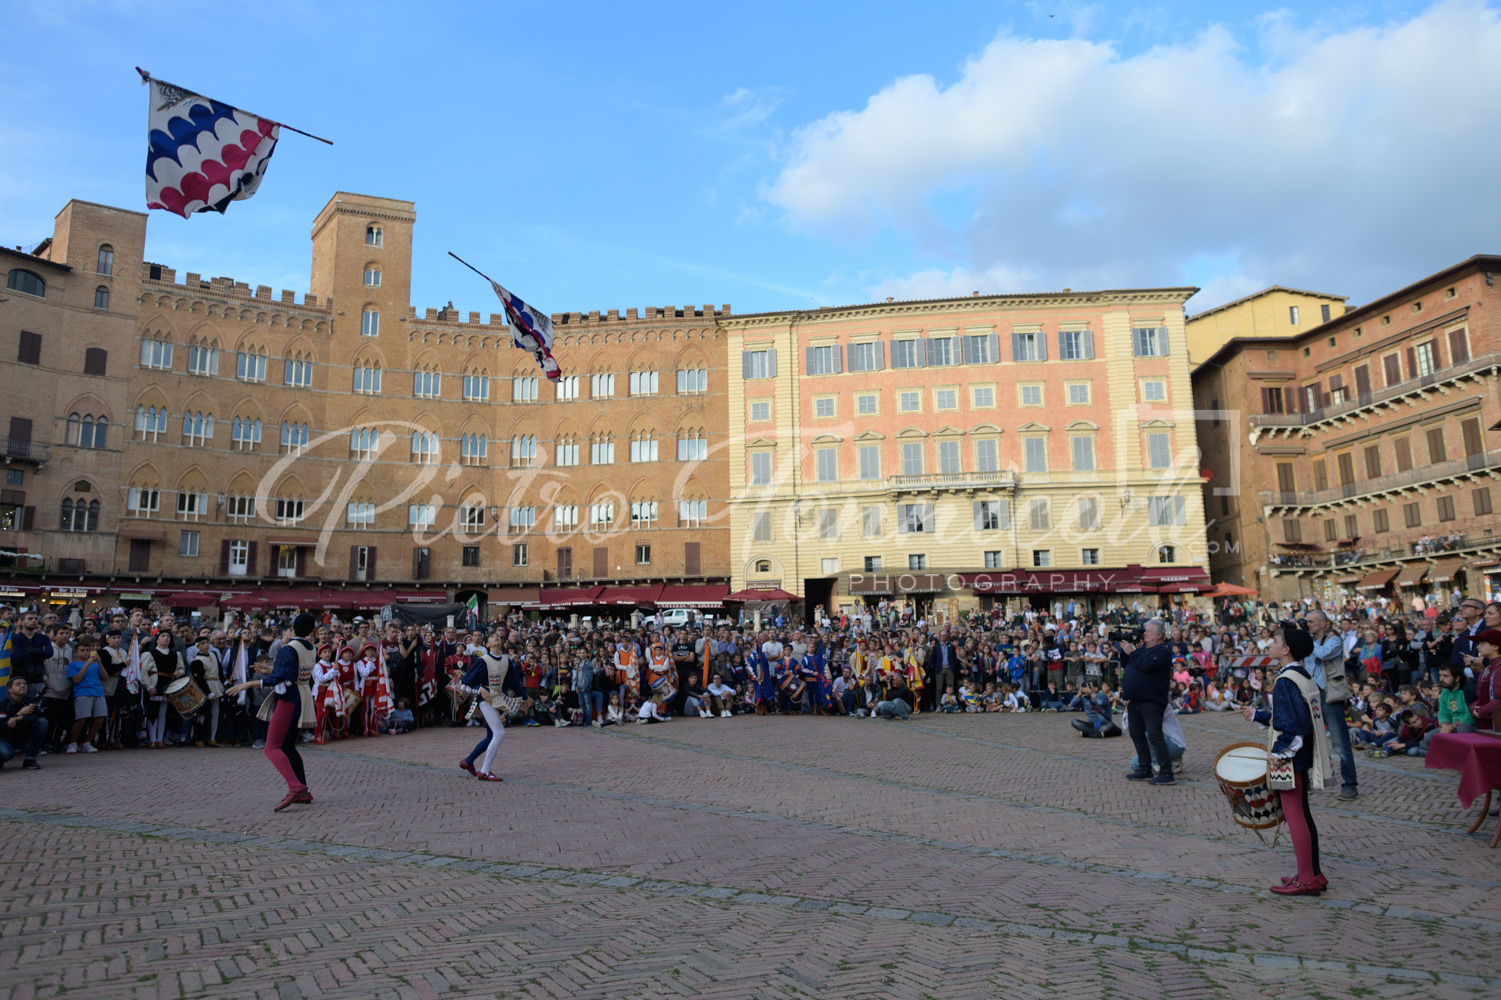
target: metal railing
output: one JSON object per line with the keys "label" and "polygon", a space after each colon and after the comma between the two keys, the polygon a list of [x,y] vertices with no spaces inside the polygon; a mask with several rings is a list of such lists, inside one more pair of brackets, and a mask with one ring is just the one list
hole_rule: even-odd
{"label": "metal railing", "polygon": [[3,438],[3,454],[6,459],[42,463],[50,460],[51,456],[50,446],[32,441],[28,439],[14,439],[7,436]]}
{"label": "metal railing", "polygon": [[1355,482],[1313,491],[1259,491],[1259,498],[1263,504],[1275,506],[1314,506],[1358,496],[1380,493],[1424,484],[1470,472],[1501,466],[1501,450],[1493,450],[1416,468],[1376,478],[1358,478]]}
{"label": "metal railing", "polygon": [[[1344,402],[1301,413],[1254,414],[1249,417],[1250,427],[1299,427],[1335,418],[1350,412],[1397,398],[1420,389],[1456,379],[1476,371],[1501,364],[1501,353],[1489,353],[1427,375],[1409,379],[1392,386],[1366,393],[1356,394]],[[1301,393],[1302,386],[1293,386],[1293,390]]]}

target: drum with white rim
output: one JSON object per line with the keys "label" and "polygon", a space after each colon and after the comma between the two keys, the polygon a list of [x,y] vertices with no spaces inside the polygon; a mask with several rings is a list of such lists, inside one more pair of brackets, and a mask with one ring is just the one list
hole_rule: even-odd
{"label": "drum with white rim", "polygon": [[1257,831],[1276,827],[1285,822],[1279,794],[1270,787],[1268,780],[1268,757],[1265,745],[1253,742],[1238,742],[1225,747],[1216,757],[1214,763],[1215,777],[1230,806],[1233,820],[1240,825]]}
{"label": "drum with white rim", "polygon": [[192,677],[183,677],[175,680],[168,685],[165,692],[166,699],[178,714],[185,717],[197,712],[204,704],[205,696]]}

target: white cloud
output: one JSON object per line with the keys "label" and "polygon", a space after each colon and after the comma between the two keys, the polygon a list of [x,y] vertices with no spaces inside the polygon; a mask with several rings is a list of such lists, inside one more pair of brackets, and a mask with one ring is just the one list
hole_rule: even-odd
{"label": "white cloud", "polygon": [[[871,291],[882,297],[894,289],[933,290],[932,294],[1199,283],[1218,294],[1279,283],[1369,298],[1493,245],[1498,212],[1487,181],[1501,155],[1501,134],[1492,105],[1501,89],[1501,17],[1478,0],[1447,0],[1402,23],[1334,31],[1298,30],[1288,17],[1264,17],[1254,40],[1273,62],[1253,66],[1233,33],[1215,25],[1191,40],[1124,57],[1110,42],[999,37],[965,65],[960,79],[943,89],[928,75],[901,78],[870,98],[863,110],[833,113],[795,132],[783,170],[764,192],[795,228],[841,239],[865,240],[890,227],[927,249],[949,247],[938,267],[885,281]],[[958,195],[975,207],[958,220],[939,218],[934,202],[950,203]],[[1226,272],[1204,274],[1192,265],[1206,258],[1233,261]],[[1195,310],[1215,304],[1203,294],[1192,302]]]}

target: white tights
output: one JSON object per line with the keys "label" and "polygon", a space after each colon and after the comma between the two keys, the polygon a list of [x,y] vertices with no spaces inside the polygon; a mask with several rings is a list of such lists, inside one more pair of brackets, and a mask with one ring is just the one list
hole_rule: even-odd
{"label": "white tights", "polygon": [[479,707],[491,734],[491,740],[484,753],[482,765],[480,770],[484,773],[491,773],[491,768],[504,734],[503,718],[499,710],[488,702],[481,700]]}
{"label": "white tights", "polygon": [[167,705],[166,701],[158,696],[148,700],[147,720],[148,736],[148,741],[152,743],[161,743],[164,739],[166,721]]}

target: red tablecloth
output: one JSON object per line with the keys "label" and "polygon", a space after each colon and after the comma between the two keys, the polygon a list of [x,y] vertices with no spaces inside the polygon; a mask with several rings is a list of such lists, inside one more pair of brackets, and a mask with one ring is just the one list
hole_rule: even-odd
{"label": "red tablecloth", "polygon": [[1501,785],[1501,738],[1482,734],[1433,733],[1425,762],[1426,768],[1456,770],[1461,774],[1458,792],[1462,805],[1467,808],[1479,797],[1493,788]]}

